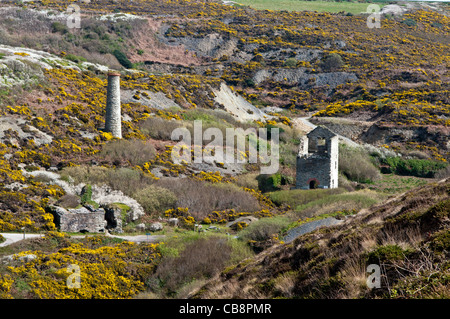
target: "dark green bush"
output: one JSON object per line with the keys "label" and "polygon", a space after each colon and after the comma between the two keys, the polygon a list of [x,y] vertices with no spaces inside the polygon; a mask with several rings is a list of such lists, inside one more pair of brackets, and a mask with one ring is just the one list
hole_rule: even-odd
{"label": "dark green bush", "polygon": [[279,172],[271,175],[261,175],[257,177],[258,183],[258,188],[263,192],[273,191],[279,189],[282,180],[282,176]]}
{"label": "dark green bush", "polygon": [[408,249],[404,249],[397,245],[384,245],[378,247],[374,250],[369,253],[367,257],[369,263],[378,264],[381,262],[390,262],[403,259],[407,256],[413,252]]}
{"label": "dark green bush", "polygon": [[406,24],[408,26],[416,26],[417,24],[417,23],[414,19],[408,18],[402,21],[402,23]]}
{"label": "dark green bush", "polygon": [[51,24],[51,29],[53,33],[59,33],[64,34],[68,32],[69,31],[67,25],[60,22],[55,22]]}
{"label": "dark green bush", "polygon": [[410,176],[422,177],[426,178],[430,178],[434,177],[437,172],[447,168],[447,164],[439,161],[420,159],[406,159],[399,157],[388,157],[379,160],[382,165],[382,173],[394,173],[399,175]]}
{"label": "dark green bush", "polygon": [[126,56],[123,52],[117,49],[113,51],[113,54],[119,62],[120,64],[126,68],[132,68],[133,66],[131,62]]}
{"label": "dark green bush", "polygon": [[84,57],[73,55],[75,54],[68,54],[64,57],[67,59],[73,62],[78,63],[87,61]]}
{"label": "dark green bush", "polygon": [[344,65],[344,63],[341,56],[335,52],[324,57],[319,66],[323,69],[322,70],[327,72],[336,70],[340,68]]}

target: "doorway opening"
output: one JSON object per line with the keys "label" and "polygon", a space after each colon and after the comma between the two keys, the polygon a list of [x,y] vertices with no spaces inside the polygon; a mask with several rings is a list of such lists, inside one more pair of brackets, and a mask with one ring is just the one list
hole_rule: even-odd
{"label": "doorway opening", "polygon": [[311,180],[309,183],[309,189],[317,189],[318,187],[318,181],[316,180]]}

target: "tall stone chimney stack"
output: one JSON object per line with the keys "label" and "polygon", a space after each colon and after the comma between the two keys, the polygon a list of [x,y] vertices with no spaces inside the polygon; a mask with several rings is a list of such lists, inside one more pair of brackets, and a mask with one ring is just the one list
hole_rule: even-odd
{"label": "tall stone chimney stack", "polygon": [[106,103],[105,132],[110,132],[113,136],[118,138],[122,138],[121,121],[121,113],[120,90],[120,73],[110,71],[112,72],[108,72],[107,97]]}

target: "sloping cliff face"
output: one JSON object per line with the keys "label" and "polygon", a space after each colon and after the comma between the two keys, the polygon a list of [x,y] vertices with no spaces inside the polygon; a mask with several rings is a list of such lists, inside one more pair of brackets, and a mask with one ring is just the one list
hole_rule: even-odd
{"label": "sloping cliff face", "polygon": [[[339,225],[321,229],[303,236],[288,244],[279,244],[261,253],[252,259],[246,260],[235,266],[224,270],[199,290],[193,292],[190,298],[274,298],[278,297],[295,298],[372,298],[376,296],[419,298],[448,298],[449,254],[449,246],[450,178],[392,198],[382,204],[360,212]],[[381,267],[381,288],[371,290],[366,286],[368,264],[375,264]]]}
{"label": "sloping cliff face", "polygon": [[310,121],[317,125],[321,125],[340,135],[348,138],[356,142],[378,146],[385,144],[391,144],[406,145],[410,142],[417,143],[421,145],[427,145],[431,147],[435,147],[441,151],[448,152],[450,149],[450,128],[446,126],[433,125],[427,126],[414,126],[385,124],[381,123],[382,118],[375,120],[356,120],[349,118],[321,118],[315,117]]}
{"label": "sloping cliff face", "polygon": [[247,101],[241,96],[232,91],[225,83],[221,83],[220,90],[213,90],[215,97],[215,102],[219,103],[225,110],[231,114],[239,121],[244,122],[254,120],[265,121],[266,114],[262,111]]}
{"label": "sloping cliff face", "polygon": [[374,124],[370,128],[360,135],[361,141],[372,144],[379,144],[395,142],[405,142],[409,141],[422,142],[428,143],[426,142],[436,143],[440,148],[448,149],[449,146],[450,128],[443,126],[407,126],[395,127],[391,125]]}

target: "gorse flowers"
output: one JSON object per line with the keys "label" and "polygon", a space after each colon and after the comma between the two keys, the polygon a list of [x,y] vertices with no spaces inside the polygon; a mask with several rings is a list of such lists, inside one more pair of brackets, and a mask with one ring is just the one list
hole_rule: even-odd
{"label": "gorse flowers", "polygon": [[[32,254],[36,257],[14,266],[9,266],[8,270],[12,275],[20,277],[30,288],[30,293],[34,298],[49,299],[109,299],[128,298],[143,290],[145,280],[151,272],[156,262],[160,256],[158,244],[142,244],[138,245],[130,242],[124,242],[109,246],[102,237],[96,237],[86,238],[85,243],[71,243],[66,236],[52,234],[47,240],[55,239],[66,246],[53,253],[46,253],[39,251],[25,251],[16,255],[15,259]],[[72,273],[68,268],[71,264],[79,266],[80,288],[72,288],[66,284]],[[0,277],[0,293],[7,297],[12,285],[9,275]]]}

